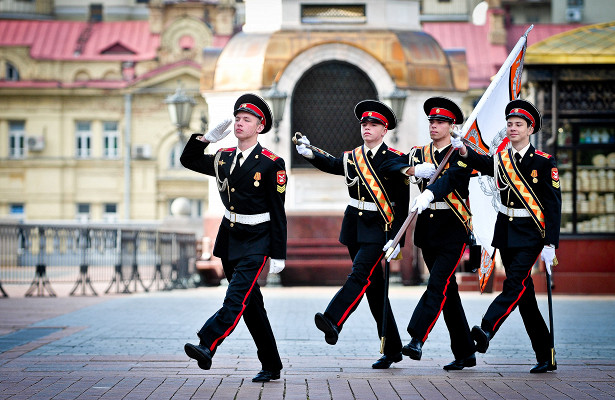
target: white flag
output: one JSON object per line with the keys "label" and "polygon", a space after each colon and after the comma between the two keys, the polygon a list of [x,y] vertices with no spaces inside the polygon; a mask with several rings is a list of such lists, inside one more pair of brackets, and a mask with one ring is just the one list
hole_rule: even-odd
{"label": "white flag", "polygon": [[[493,154],[507,145],[505,107],[511,101],[519,97],[521,89],[521,78],[528,34],[533,27],[533,24],[519,40],[509,55],[461,129],[461,135],[470,141],[476,151],[485,154]],[[483,176],[476,176],[471,178],[469,188],[470,208],[477,211],[472,215],[473,232],[476,239],[483,249],[479,274],[482,292],[493,267],[493,258],[495,250],[491,245],[494,231],[494,227],[500,202],[499,195],[493,177]]]}

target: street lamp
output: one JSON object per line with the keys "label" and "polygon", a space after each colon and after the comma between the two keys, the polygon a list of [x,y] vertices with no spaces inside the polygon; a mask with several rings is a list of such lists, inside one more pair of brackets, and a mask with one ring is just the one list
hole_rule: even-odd
{"label": "street lamp", "polygon": [[189,127],[193,108],[196,102],[193,98],[186,95],[181,86],[178,86],[174,94],[167,96],[164,102],[168,105],[168,109],[171,121],[178,129],[177,133],[181,142],[184,143],[183,133],[183,129]]}
{"label": "street lamp", "polygon": [[[401,90],[396,86],[393,92],[388,95],[387,98],[390,102],[392,110],[396,114],[398,125],[400,121],[401,122],[403,115],[405,103],[407,95],[405,91]],[[393,132],[392,142],[395,143],[398,141],[397,130]]]}
{"label": "street lamp", "polygon": [[267,99],[272,103],[274,134],[275,132],[274,142],[278,143],[280,140],[278,135],[279,127],[280,122],[282,121],[284,112],[287,95],[285,92],[282,92],[277,89],[277,83],[274,83],[270,90],[265,94],[266,99]]}

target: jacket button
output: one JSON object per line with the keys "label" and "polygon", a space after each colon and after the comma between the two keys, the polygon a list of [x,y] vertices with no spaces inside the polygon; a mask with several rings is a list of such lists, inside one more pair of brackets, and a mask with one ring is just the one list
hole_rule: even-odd
{"label": "jacket button", "polygon": [[235,188],[231,188],[231,192],[235,192]]}
{"label": "jacket button", "polygon": [[230,223],[230,227],[234,227],[234,223]]}
{"label": "jacket button", "polygon": [[362,196],[360,200],[363,201],[366,199],[363,197]]}
{"label": "jacket button", "polygon": [[361,216],[364,214],[361,212],[359,212],[358,215]]}
{"label": "jacket button", "polygon": [[432,212],[430,215],[430,218],[433,218],[434,214]]}
{"label": "jacket button", "polygon": [[230,210],[234,210],[234,206],[230,206]]}
{"label": "jacket button", "polygon": [[511,201],[510,204],[510,206],[513,206],[514,204],[515,203]]}

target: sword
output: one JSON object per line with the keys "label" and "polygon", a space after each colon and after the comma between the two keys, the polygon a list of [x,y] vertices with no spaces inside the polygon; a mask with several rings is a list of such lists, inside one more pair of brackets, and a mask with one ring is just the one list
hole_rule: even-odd
{"label": "sword", "polygon": [[303,136],[300,132],[295,132],[295,133],[291,140],[292,140],[293,144],[298,145],[304,145],[308,148],[312,150],[320,153],[328,157],[333,157],[332,155],[321,149],[317,147],[310,144],[303,143],[303,142],[299,140],[304,137]]}
{"label": "sword", "polygon": [[[548,295],[549,325],[550,323],[550,347],[551,361],[551,365],[555,366],[555,360],[554,337],[553,314],[552,299],[551,276],[550,270],[548,267],[545,272],[546,272],[546,280]],[[553,266],[556,266],[558,263],[556,256],[553,261]]]}
{"label": "sword", "polygon": [[[388,303],[389,281],[390,263],[385,257],[384,282],[384,297],[383,314],[381,334],[380,353],[384,355],[384,351],[386,339],[387,324],[388,314]],[[388,225],[385,225],[385,239],[387,243],[389,234]]]}

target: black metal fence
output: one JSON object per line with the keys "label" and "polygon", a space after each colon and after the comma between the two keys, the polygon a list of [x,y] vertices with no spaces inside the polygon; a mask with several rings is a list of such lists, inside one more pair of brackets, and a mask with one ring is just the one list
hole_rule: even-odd
{"label": "black metal fence", "polygon": [[109,282],[104,292],[127,293],[138,290],[140,286],[145,292],[151,289],[164,290],[188,287],[195,272],[196,238],[194,234],[168,231],[152,228],[75,225],[20,224],[0,224],[0,291],[6,296],[1,284],[30,284],[25,296],[44,296],[46,292],[51,296],[56,295],[52,287],[53,282],[74,284],[70,294],[98,294],[91,282]]}

